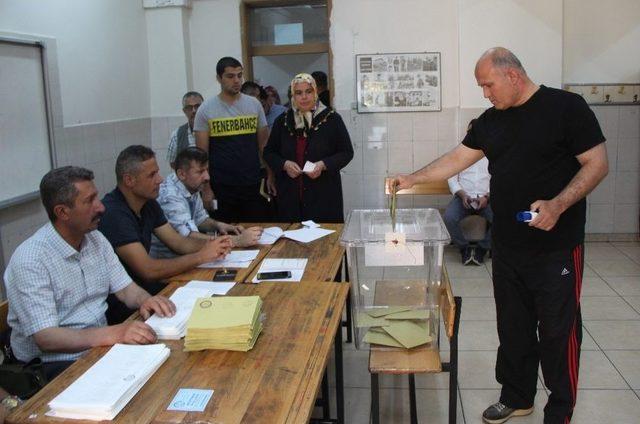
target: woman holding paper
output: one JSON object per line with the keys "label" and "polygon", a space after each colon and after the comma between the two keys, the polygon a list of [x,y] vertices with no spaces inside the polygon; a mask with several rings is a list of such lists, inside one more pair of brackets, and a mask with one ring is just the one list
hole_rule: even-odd
{"label": "woman holding paper", "polygon": [[348,132],[339,114],[319,101],[315,80],[308,74],[303,73],[295,76],[291,83],[291,107],[275,121],[267,144],[264,150],[264,158],[276,176],[277,198],[277,220],[284,222],[297,222],[311,219],[317,222],[336,223],[344,223],[342,191],[340,170],[350,162],[354,153]]}

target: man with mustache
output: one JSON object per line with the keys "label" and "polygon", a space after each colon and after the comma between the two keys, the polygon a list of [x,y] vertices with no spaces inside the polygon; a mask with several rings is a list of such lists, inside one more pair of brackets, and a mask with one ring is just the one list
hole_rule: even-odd
{"label": "man with mustache", "polygon": [[52,170],[43,177],[40,186],[40,195],[50,221],[17,248],[10,261],[4,276],[9,304],[8,322],[11,328],[11,349],[18,360],[26,362],[39,357],[44,363],[44,372],[51,379],[66,368],[85,351],[96,346],[105,346],[117,343],[140,344],[155,343],[157,338],[153,330],[140,320],[109,326],[105,317],[107,295],[111,293],[130,308],[137,308],[145,320],[153,313],[163,316],[172,316],[175,312],[175,305],[163,296],[153,296],[135,284],[120,263],[110,244],[96,228],[105,209],[93,181],[93,172],[83,168],[68,166]]}
{"label": "man with mustache", "polygon": [[[230,236],[223,236],[212,240],[186,237],[176,232],[168,222],[157,200],[161,179],[154,152],[146,146],[134,145],[126,148],[119,155],[116,161],[116,168],[117,187],[102,199],[106,209],[98,228],[109,241],[130,275],[150,293],[157,293],[165,286],[161,281],[205,263],[222,258],[231,250],[232,242]],[[110,296],[107,317],[110,323],[120,323],[133,312],[115,298]],[[166,259],[155,259],[149,255],[152,233],[179,256]]]}
{"label": "man with mustache", "polygon": [[[174,162],[175,172],[171,173],[161,184],[159,195],[157,200],[171,226],[181,235],[201,239],[208,239],[213,238],[208,233],[230,234],[234,246],[245,247],[257,244],[262,232],[262,228],[256,227],[245,228],[241,226],[232,225],[212,219],[204,209],[200,193],[203,187],[209,183],[208,162],[208,154],[197,147],[189,147],[178,154]],[[153,235],[150,254],[155,258],[166,258],[175,257],[176,253],[163,243],[157,237]]]}

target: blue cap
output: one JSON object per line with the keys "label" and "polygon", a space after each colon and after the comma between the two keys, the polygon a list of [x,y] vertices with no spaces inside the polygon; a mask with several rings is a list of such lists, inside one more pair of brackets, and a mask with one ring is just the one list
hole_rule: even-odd
{"label": "blue cap", "polygon": [[516,216],[516,220],[519,222],[524,222],[531,221],[533,218],[532,213],[529,211],[520,211],[522,212],[517,212]]}

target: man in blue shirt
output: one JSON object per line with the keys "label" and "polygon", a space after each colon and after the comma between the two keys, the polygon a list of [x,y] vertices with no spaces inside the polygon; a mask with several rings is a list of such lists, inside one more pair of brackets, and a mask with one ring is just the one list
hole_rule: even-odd
{"label": "man in blue shirt", "polygon": [[[200,194],[202,187],[209,183],[208,162],[208,154],[198,147],[189,147],[178,154],[175,163],[175,172],[171,173],[161,184],[159,195],[157,200],[171,226],[182,236],[204,239],[212,238],[208,233],[230,234],[234,246],[245,247],[257,244],[263,230],[259,227],[245,228],[220,222],[210,218],[204,207]],[[155,258],[168,258],[177,255],[157,237],[153,235],[150,254]]]}

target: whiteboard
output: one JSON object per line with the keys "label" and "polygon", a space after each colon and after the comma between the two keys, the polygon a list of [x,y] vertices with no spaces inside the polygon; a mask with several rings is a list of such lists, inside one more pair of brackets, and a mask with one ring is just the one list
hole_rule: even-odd
{"label": "whiteboard", "polygon": [[2,162],[0,169],[0,207],[8,206],[37,196],[41,179],[45,173],[52,169],[52,159],[50,139],[45,76],[43,72],[42,46],[38,43],[14,41],[0,39],[0,104],[0,155]]}

